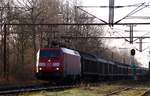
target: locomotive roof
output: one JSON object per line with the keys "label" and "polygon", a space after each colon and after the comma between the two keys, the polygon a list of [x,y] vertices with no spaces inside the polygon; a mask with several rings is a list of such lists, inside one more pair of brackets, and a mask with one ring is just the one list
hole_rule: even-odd
{"label": "locomotive roof", "polygon": [[79,52],[77,51],[66,48],[61,48],[61,49],[64,53],[73,55],[78,56],[80,56]]}
{"label": "locomotive roof", "polygon": [[80,56],[79,52],[71,49],[65,48],[40,48],[40,50],[62,50],[63,53],[69,54],[77,56]]}

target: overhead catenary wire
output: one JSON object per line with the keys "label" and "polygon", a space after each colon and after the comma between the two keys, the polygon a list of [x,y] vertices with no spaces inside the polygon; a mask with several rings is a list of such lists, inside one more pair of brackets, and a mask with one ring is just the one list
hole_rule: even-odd
{"label": "overhead catenary wire", "polygon": [[150,19],[150,16],[129,16],[131,17],[127,17],[126,19]]}
{"label": "overhead catenary wire", "polygon": [[136,8],[128,14],[122,18],[115,22],[115,24],[119,23],[121,21],[126,18],[130,16],[143,9],[144,8],[146,7],[142,5],[146,4],[144,3],[146,2],[142,3]]}
{"label": "overhead catenary wire", "polygon": [[75,7],[78,8],[82,11],[96,18],[106,24],[107,24],[107,22],[101,19],[90,13],[79,7]]}
{"label": "overhead catenary wire", "polygon": [[[139,3],[137,4],[127,5],[123,5],[111,6],[79,6],[77,7],[86,8],[118,8],[131,7],[137,7],[141,4],[143,3]],[[144,5],[146,6],[150,6],[150,5]]]}

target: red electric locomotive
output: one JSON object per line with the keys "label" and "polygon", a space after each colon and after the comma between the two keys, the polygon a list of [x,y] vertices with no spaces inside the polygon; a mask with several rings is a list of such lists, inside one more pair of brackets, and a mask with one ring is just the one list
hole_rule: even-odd
{"label": "red electric locomotive", "polygon": [[[45,77],[47,78],[44,78],[49,80],[49,78],[53,80],[54,78],[56,81],[55,77],[62,77],[63,79],[67,77],[70,77],[73,79],[79,79],[75,77],[81,77],[87,79],[85,78],[96,79],[94,78],[101,79],[107,79],[111,78],[116,79],[121,79],[128,78],[126,79],[133,77],[133,75],[131,67],[129,64],[125,64],[118,62],[111,61],[100,58],[94,55],[70,49],[66,48],[42,48],[38,50],[37,54],[36,71],[36,75],[38,79],[44,79],[42,78],[40,77]],[[137,67],[135,71],[136,72],[136,76],[140,77],[144,77],[147,70],[140,67]],[[69,79],[66,80],[70,80],[70,78]],[[59,80],[58,78],[57,80]]]}
{"label": "red electric locomotive", "polygon": [[81,67],[80,56],[78,52],[77,51],[65,48],[41,48],[37,53],[36,71],[36,76],[39,78],[44,77],[48,78],[49,77],[66,77],[70,76],[74,77],[82,75],[81,74]]}

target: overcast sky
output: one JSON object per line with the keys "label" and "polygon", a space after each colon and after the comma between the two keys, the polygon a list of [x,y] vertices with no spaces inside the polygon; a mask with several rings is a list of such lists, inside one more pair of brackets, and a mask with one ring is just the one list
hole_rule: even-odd
{"label": "overcast sky", "polygon": [[[102,19],[107,22],[108,22],[109,12],[108,8],[84,8],[84,10],[85,10],[101,19]],[[114,22],[122,18],[128,14],[136,8],[138,7],[125,7],[123,8],[118,8],[113,11],[115,11],[114,18]],[[148,63],[150,59],[149,56],[149,49],[146,50],[142,52],[136,52],[136,53],[135,57],[142,63],[144,67],[148,67]],[[128,5],[139,4],[144,3],[148,5],[150,1],[150,0],[115,0],[115,4],[116,6],[123,5],[121,6]],[[82,5],[85,6],[108,6],[109,4],[109,0],[82,0]],[[112,41],[111,47],[115,46],[119,48],[120,47],[132,48],[136,48],[139,49],[139,44],[134,43],[136,44],[131,45],[127,42],[124,41],[126,40],[115,40],[117,39],[113,40]],[[141,36],[145,35],[146,36],[150,36],[150,25],[144,26],[138,25],[134,27],[134,30],[149,30],[145,32],[144,31],[138,32],[134,32],[134,36]],[[117,32],[112,35],[115,36],[129,36],[129,34],[128,32],[124,32],[124,30],[129,30],[129,27],[125,26],[114,26],[114,31],[113,29],[112,33],[116,31]],[[150,18],[150,7],[146,7],[136,13],[130,16],[149,16]],[[125,19],[121,21],[122,23],[125,22],[150,22],[150,19],[142,20],[144,19]],[[143,45],[143,49],[147,48],[150,44],[150,43],[144,43]],[[143,39],[144,42],[150,42],[150,39]],[[123,42],[121,43],[117,44],[119,43],[117,42]],[[139,41],[140,40],[136,41],[139,42]]]}

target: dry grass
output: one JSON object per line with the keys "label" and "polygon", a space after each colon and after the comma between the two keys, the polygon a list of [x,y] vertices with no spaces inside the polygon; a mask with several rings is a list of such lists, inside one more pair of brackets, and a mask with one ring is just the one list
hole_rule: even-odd
{"label": "dry grass", "polygon": [[130,83],[125,81],[120,82],[122,83],[115,82],[107,83],[100,83],[96,85],[98,86],[94,86],[89,84],[85,85],[81,85],[81,87],[79,88],[68,89],[59,91],[44,91],[38,92],[26,93],[18,95],[20,96],[103,96],[114,91],[119,89],[122,88],[129,86],[137,88],[138,89],[133,89],[125,91],[123,91],[117,94],[111,96],[140,96],[143,92],[144,94],[145,89],[149,87],[150,87],[150,83],[143,83],[133,82],[131,81]]}
{"label": "dry grass", "polygon": [[103,95],[108,93],[109,92],[113,92],[111,91],[116,90],[120,88],[121,86],[114,85],[108,84],[102,83],[104,84],[100,84],[97,86],[89,86],[91,85],[83,86],[79,87],[81,88],[76,88],[70,89],[59,91],[52,92],[44,91],[33,93],[26,93],[19,96],[103,96]]}

